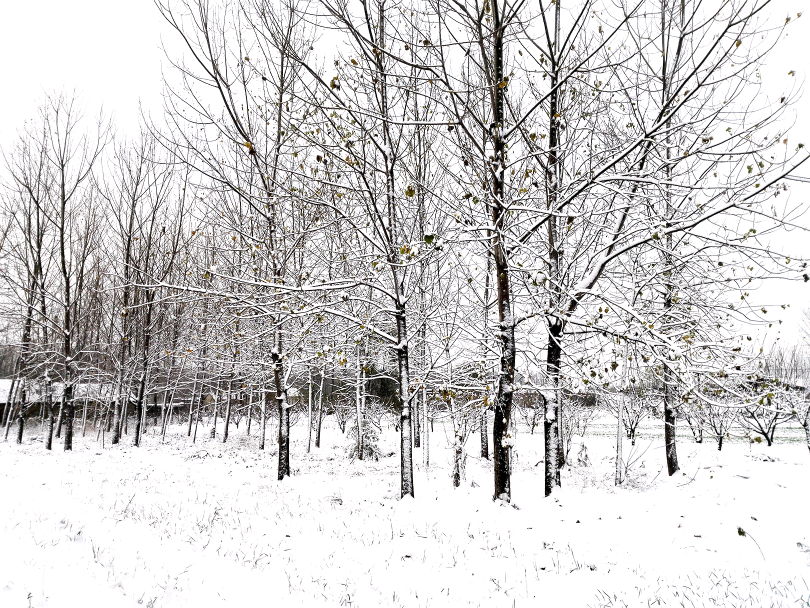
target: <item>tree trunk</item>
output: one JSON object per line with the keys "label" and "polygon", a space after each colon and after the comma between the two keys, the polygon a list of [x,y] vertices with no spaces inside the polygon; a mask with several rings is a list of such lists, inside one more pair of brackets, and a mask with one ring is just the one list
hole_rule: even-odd
{"label": "tree trunk", "polygon": [[52,450],[52,446],[55,422],[54,409],[51,390],[51,385],[49,381],[46,385],[46,396],[45,394],[46,409],[48,413],[48,425],[45,440],[45,450]]}
{"label": "tree trunk", "polygon": [[544,419],[544,432],[545,454],[544,478],[545,496],[551,496],[554,487],[560,485],[559,474],[558,448],[559,442],[559,396],[561,352],[561,342],[563,327],[561,322],[557,321],[549,326],[547,350],[547,375],[551,384],[545,404]]}
{"label": "tree trunk", "polygon": [[665,362],[664,373],[664,423],[665,445],[666,458],[668,473],[671,476],[679,470],[676,445],[676,422],[674,402],[675,382],[674,374]]}
{"label": "tree trunk", "polygon": [[307,453],[311,453],[312,435],[313,422],[312,415],[312,375],[311,368],[308,367],[308,430]]}
{"label": "tree trunk", "polygon": [[363,441],[362,414],[363,373],[360,352],[360,345],[358,345],[357,357],[356,384],[356,421],[357,435],[356,440],[357,446],[357,458],[362,461],[364,448]]}
{"label": "tree trunk", "polygon": [[57,419],[56,434],[56,438],[61,438],[64,415],[65,402],[64,397],[64,388],[63,390],[63,394],[60,399],[60,403],[58,411]]}
{"label": "tree trunk", "polygon": [[213,421],[210,432],[210,438],[215,440],[216,436],[216,428],[218,416],[219,396],[219,383],[218,381],[216,392],[214,396],[213,411]]}
{"label": "tree trunk", "polygon": [[399,390],[401,449],[401,498],[409,494],[412,498],[415,493],[413,478],[413,470],[410,403],[409,386],[409,360],[407,338],[408,338],[404,303],[397,303],[397,333],[398,341],[397,349]]}
{"label": "tree trunk", "polygon": [[493,227],[491,244],[496,286],[500,345],[499,379],[494,406],[493,439],[494,498],[511,502],[511,468],[510,461],[511,439],[508,434],[511,419],[516,356],[515,327],[511,304],[511,291],[507,245],[503,242],[502,231],[508,216],[505,187],[506,149],[502,134],[504,126],[504,88],[500,85],[504,80],[503,60],[504,56],[504,33],[499,6],[496,1],[493,13],[494,102],[493,115],[494,121],[490,129],[490,136],[493,146],[493,160],[490,164],[492,192],[491,210]]}
{"label": "tree trunk", "polygon": [[279,442],[278,467],[278,478],[280,481],[291,475],[290,462],[290,424],[289,409],[286,398],[286,390],[279,399],[277,398],[278,405],[279,423],[278,444]]}
{"label": "tree trunk", "polygon": [[144,404],[147,372],[145,368],[141,373],[139,384],[138,393],[136,398],[135,417],[135,425],[133,446],[139,447],[141,438],[144,413]]}
{"label": "tree trunk", "polygon": [[246,435],[250,436],[252,416],[252,409],[254,392],[251,386],[248,392],[248,405],[247,414]]}
{"label": "tree trunk", "polygon": [[324,374],[325,368],[321,373],[318,402],[318,418],[316,436],[315,445],[316,449],[321,447],[321,437],[323,414],[323,396]]}
{"label": "tree trunk", "polygon": [[72,451],[73,447],[73,432],[74,410],[73,387],[69,379],[66,379],[63,397],[64,407],[64,428],[65,432],[64,443],[64,451]]}
{"label": "tree trunk", "polygon": [[[548,224],[549,278],[552,286],[561,284],[561,268],[562,244],[556,216],[557,208],[557,199],[561,189],[562,167],[559,153],[560,135],[560,114],[558,85],[560,73],[558,59],[560,40],[560,2],[554,8],[553,52],[550,57],[549,132],[549,149],[546,173],[549,217]],[[546,371],[551,384],[544,414],[545,471],[544,476],[545,496],[550,496],[554,487],[561,486],[560,471],[560,433],[561,405],[560,382],[564,321],[555,315],[548,318],[548,338],[546,362]],[[559,293],[555,292],[550,296],[549,311],[558,311],[561,307]]]}
{"label": "tree trunk", "polygon": [[86,397],[83,401],[82,420],[82,437],[86,437],[86,425],[89,401]]}
{"label": "tree trunk", "polygon": [[[414,397],[414,408],[412,417],[413,425],[412,435],[415,448],[421,448],[421,420],[420,416],[421,404],[421,392],[417,387],[417,392]],[[422,379],[423,383],[424,379]]]}
{"label": "tree trunk", "polygon": [[261,422],[261,431],[259,447],[260,450],[265,450],[266,434],[266,428],[267,412],[270,405],[270,392],[265,389],[264,396],[262,399]]}
{"label": "tree trunk", "polygon": [[[679,470],[676,445],[676,417],[675,406],[676,378],[670,364],[674,365],[674,361],[665,361],[663,373],[664,389],[664,410],[665,454],[668,472],[670,476]],[[665,326],[673,323],[671,312],[675,290],[673,272],[673,234],[667,230],[664,251],[664,281],[663,322]],[[665,153],[666,161],[664,165],[665,181],[664,191],[665,213],[666,220],[665,229],[671,228],[670,219],[673,215],[670,186],[672,174],[670,136],[671,119],[667,119],[667,124]],[[665,46],[662,53],[662,106],[666,103],[672,86],[668,66],[668,50]],[[664,27],[666,6],[662,2],[662,43],[664,36]],[[684,17],[682,8],[681,19]]]}
{"label": "tree trunk", "polygon": [[197,432],[199,424],[201,413],[202,405],[205,398],[205,394],[204,385],[201,384],[200,388],[200,392],[199,396],[196,401],[196,410],[192,442],[196,443]]}
{"label": "tree trunk", "polygon": [[278,480],[280,481],[291,475],[290,460],[290,428],[289,407],[286,386],[282,368],[283,364],[281,355],[282,341],[281,335],[277,334],[276,338],[277,342],[272,354],[279,424],[278,435]]}
{"label": "tree trunk", "polygon": [[722,434],[718,436],[718,451],[721,451],[722,449],[724,437]]}
{"label": "tree trunk", "polygon": [[430,428],[428,422],[428,414],[427,389],[425,383],[422,384],[422,394],[423,414],[424,442],[423,453],[426,470],[429,470],[430,462],[430,439],[429,434]]}
{"label": "tree trunk", "polygon": [[[187,437],[191,437],[193,420],[195,411],[198,401],[197,397],[198,381],[199,374],[195,371],[195,377],[193,386],[191,399],[189,405],[189,412],[187,433]],[[201,385],[200,387],[201,391],[202,389]]]}
{"label": "tree trunk", "polygon": [[128,431],[129,401],[131,389],[132,379],[131,377],[127,385],[125,394],[122,397],[122,411],[121,418],[122,416],[121,424],[122,428],[121,435],[128,435]]}
{"label": "tree trunk", "polygon": [[122,424],[121,420],[122,412],[122,402],[123,380],[123,371],[119,380],[119,381],[116,399],[114,408],[112,436],[111,443],[116,446],[120,441]]}
{"label": "tree trunk", "polygon": [[463,436],[457,427],[454,438],[453,470],[452,477],[453,487],[459,487],[464,476],[464,453]]}
{"label": "tree trunk", "polygon": [[23,437],[24,431],[25,418],[24,413],[25,412],[24,401],[22,401],[18,413],[18,424],[16,442],[18,444],[22,444]]}
{"label": "tree trunk", "polygon": [[223,443],[226,443],[229,435],[229,427],[231,415],[232,408],[233,390],[233,375],[231,375],[228,383],[225,419],[224,424]]}
{"label": "tree trunk", "polygon": [[485,459],[489,459],[488,436],[487,411],[487,404],[486,402],[487,398],[485,395],[480,418],[480,443],[481,457]]}
{"label": "tree trunk", "polygon": [[622,459],[623,419],[622,421],[624,395],[620,395],[617,410],[617,430],[616,455],[614,485],[619,486],[622,482]]}

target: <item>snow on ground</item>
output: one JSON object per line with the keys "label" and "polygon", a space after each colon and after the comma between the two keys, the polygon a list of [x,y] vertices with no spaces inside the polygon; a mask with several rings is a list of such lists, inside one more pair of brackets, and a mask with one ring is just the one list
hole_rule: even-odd
{"label": "snow on ground", "polygon": [[[102,449],[94,437],[78,438],[74,453],[46,452],[38,439],[0,445],[0,601],[3,608],[64,607],[353,606],[651,606],[810,606],[810,454],[799,441],[768,446],[729,442],[719,454],[713,443],[697,445],[681,437],[679,451],[683,474],[665,477],[661,441],[651,426],[639,438],[625,487],[613,487],[613,440],[606,422],[585,439],[592,466],[565,468],[561,493],[551,500],[542,497],[541,435],[518,434],[513,479],[513,507],[491,501],[491,464],[477,457],[477,436],[470,439],[466,482],[457,490],[450,486],[449,440],[438,424],[431,440],[431,468],[424,468],[422,449],[417,449],[416,499],[399,500],[398,454],[375,462],[347,461],[344,436],[329,423],[324,430],[324,448],[305,454],[305,423],[293,428],[293,478],[276,481],[275,447],[261,454],[240,427],[226,445],[206,439],[191,445],[179,425],[165,443],[151,433],[137,450],[126,437],[122,446]],[[399,438],[389,429],[382,436],[383,452],[394,452]]]}

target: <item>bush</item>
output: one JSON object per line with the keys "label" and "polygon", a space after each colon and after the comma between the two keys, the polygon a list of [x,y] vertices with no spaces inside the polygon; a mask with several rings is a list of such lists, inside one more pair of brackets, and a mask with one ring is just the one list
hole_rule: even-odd
{"label": "bush", "polygon": [[377,430],[368,420],[364,419],[362,424],[363,430],[363,444],[362,459],[358,451],[357,432],[357,424],[355,419],[349,429],[348,437],[347,456],[353,460],[359,458],[363,460],[372,459],[377,462],[382,456],[378,443],[379,437]]}

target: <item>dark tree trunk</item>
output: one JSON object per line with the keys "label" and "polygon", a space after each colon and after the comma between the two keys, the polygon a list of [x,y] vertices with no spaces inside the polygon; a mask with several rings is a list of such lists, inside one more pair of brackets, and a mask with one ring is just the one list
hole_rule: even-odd
{"label": "dark tree trunk", "polygon": [[[286,402],[286,391],[279,396],[276,397],[279,421],[278,438],[278,480],[282,480],[286,477],[290,477],[290,427],[289,408]],[[281,382],[277,379],[277,391],[281,386]]]}
{"label": "dark tree trunk", "polygon": [[671,476],[679,470],[677,455],[676,440],[676,420],[674,403],[675,381],[674,374],[667,364],[664,368],[664,423],[665,445],[666,458],[668,474]]}
{"label": "dark tree trunk", "polygon": [[229,427],[231,415],[232,406],[233,390],[233,378],[231,378],[228,384],[227,395],[226,410],[224,424],[223,443],[227,442],[229,434]]}
{"label": "dark tree trunk", "polygon": [[321,436],[323,416],[323,388],[324,382],[323,371],[321,375],[319,391],[318,410],[318,419],[317,423],[316,434],[315,447],[320,449],[321,445]]}
{"label": "dark tree trunk", "polygon": [[140,446],[144,408],[146,377],[146,371],[142,371],[137,396],[136,398],[134,440],[133,445],[136,447]]}
{"label": "dark tree trunk", "polygon": [[261,429],[261,433],[259,447],[260,450],[265,450],[266,434],[266,426],[267,414],[271,405],[271,397],[269,391],[265,391],[263,401],[262,412]]}
{"label": "dark tree trunk", "polygon": [[24,403],[22,403],[19,409],[18,418],[18,424],[16,442],[18,444],[22,444],[24,429],[25,420],[24,413]]}
{"label": "dark tree trunk", "polygon": [[481,457],[485,459],[489,459],[488,438],[488,432],[487,415],[486,413],[487,409],[485,405],[482,409],[480,420],[480,439]]}
{"label": "dark tree trunk", "polygon": [[[250,436],[252,416],[253,400],[253,391],[251,388],[248,393],[248,399],[247,416],[246,435]],[[244,392],[242,398],[244,401]]]}
{"label": "dark tree trunk", "polygon": [[73,431],[74,411],[73,386],[68,382],[66,382],[63,399],[64,401],[64,451],[71,451],[73,448]]}
{"label": "dark tree trunk", "polygon": [[63,388],[63,394],[60,400],[60,402],[57,419],[56,438],[61,438],[64,417],[65,403],[64,392]]}
{"label": "dark tree trunk", "polygon": [[554,487],[560,485],[559,470],[559,446],[560,442],[559,431],[559,389],[561,354],[561,342],[563,330],[562,322],[556,321],[549,326],[547,352],[547,361],[546,370],[551,383],[549,398],[544,402],[544,439],[545,449],[544,486],[545,496],[551,495]]}
{"label": "dark tree trunk", "polygon": [[414,406],[412,418],[413,426],[412,439],[413,437],[413,444],[415,448],[421,448],[421,425],[420,420],[421,398],[421,390],[417,389],[417,393],[414,399]]}
{"label": "dark tree trunk", "polygon": [[52,446],[55,422],[54,409],[50,384],[48,384],[46,388],[46,394],[45,398],[46,402],[46,408],[48,415],[48,422],[47,431],[45,439],[45,450],[52,450]]}
{"label": "dark tree trunk", "polygon": [[511,440],[509,433],[512,410],[516,355],[515,328],[511,305],[511,291],[507,245],[503,241],[501,234],[508,217],[505,186],[506,148],[502,133],[504,126],[504,87],[500,85],[504,80],[503,62],[504,58],[504,32],[500,10],[501,6],[496,1],[493,5],[493,51],[494,67],[493,122],[489,135],[494,149],[489,178],[492,190],[491,217],[493,227],[491,243],[498,312],[500,348],[499,378],[494,406],[493,439],[494,498],[511,502],[511,466],[510,462]]}
{"label": "dark tree trunk", "polygon": [[112,425],[112,436],[111,443],[116,446],[119,442],[121,437],[122,421],[122,399],[121,392],[123,388],[123,384],[119,384],[118,395],[114,402],[113,418]]}
{"label": "dark tree trunk", "polygon": [[198,376],[195,372],[195,379],[192,392],[191,398],[189,404],[189,412],[187,433],[187,437],[191,437],[192,431],[192,427],[196,406],[198,401],[196,397],[197,396],[198,380]]}
{"label": "dark tree trunk", "polygon": [[217,393],[215,396],[213,406],[214,409],[213,414],[213,421],[212,426],[210,432],[210,438],[215,440],[216,436],[216,428],[218,416],[219,396],[219,391],[217,388]]}

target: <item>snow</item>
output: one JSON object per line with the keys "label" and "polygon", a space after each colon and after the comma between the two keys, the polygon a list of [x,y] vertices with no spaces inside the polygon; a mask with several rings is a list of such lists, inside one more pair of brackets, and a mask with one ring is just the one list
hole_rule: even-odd
{"label": "snow", "polygon": [[593,466],[565,468],[562,490],[551,498],[543,498],[542,435],[517,434],[513,451],[512,504],[492,500],[492,464],[477,457],[477,436],[467,442],[467,479],[459,489],[451,488],[452,429],[437,424],[430,440],[431,468],[425,469],[420,448],[414,451],[416,499],[399,501],[397,434],[384,428],[380,446],[386,457],[377,462],[346,459],[346,439],[328,418],[324,431],[324,447],[306,455],[306,423],[293,426],[292,478],[276,481],[275,428],[268,425],[268,452],[258,452],[256,437],[244,437],[244,426],[232,429],[228,445],[206,439],[192,446],[179,424],[164,444],[151,428],[140,449],[125,436],[123,446],[102,449],[92,433],[75,437],[75,452],[44,451],[34,422],[23,445],[0,443],[0,607],[48,607],[367,606],[644,606],[652,605],[803,606],[810,604],[810,523],[807,517],[809,454],[794,428],[772,447],[729,441],[719,453],[713,443],[697,445],[680,436],[679,457],[683,472],[669,479],[664,472],[659,423],[643,428],[635,447],[627,446],[628,479],[620,489],[614,487],[612,420],[594,425],[585,440]]}
{"label": "snow", "polygon": [[7,403],[12,383],[12,379],[0,379],[0,403]]}

